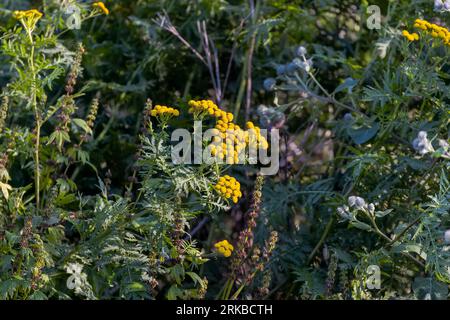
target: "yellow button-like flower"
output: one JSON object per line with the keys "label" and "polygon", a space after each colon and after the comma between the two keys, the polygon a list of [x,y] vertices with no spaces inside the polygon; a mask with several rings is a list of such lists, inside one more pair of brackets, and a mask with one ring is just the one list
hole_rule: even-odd
{"label": "yellow button-like flower", "polygon": [[227,258],[230,257],[234,249],[233,245],[231,245],[227,240],[223,240],[221,241],[216,243],[214,246],[217,251],[218,252],[222,255]]}
{"label": "yellow button-like flower", "polygon": [[189,108],[189,113],[193,113],[197,116],[203,116],[207,115],[212,116],[217,116],[217,114],[221,114],[221,110],[219,108],[213,101],[209,100],[201,100],[197,101],[195,100],[191,100],[188,102]]}
{"label": "yellow button-like flower", "polygon": [[175,109],[171,107],[156,105],[154,109],[152,111],[151,109],[150,115],[154,117],[167,118],[169,118],[174,116],[176,117],[180,115],[179,110]]}
{"label": "yellow button-like flower", "polygon": [[15,18],[20,21],[25,28],[28,32],[32,32],[34,29],[37,23],[41,18],[43,15],[42,13],[35,9],[30,9],[32,10],[20,11],[14,11],[13,14],[14,18]]}
{"label": "yellow button-like flower", "polygon": [[41,18],[43,14],[37,10],[35,9],[30,9],[32,10],[20,11],[14,11],[13,15],[14,15],[15,18],[20,20],[21,19],[27,18],[30,19],[37,19],[37,20]]}
{"label": "yellow button-like flower", "polygon": [[[221,196],[222,197],[226,199],[230,199],[231,198],[234,203],[237,203],[240,197],[241,199],[242,195],[242,194],[240,190],[240,184],[235,178],[228,176],[230,175],[226,175],[224,176],[219,178],[218,182],[217,183],[214,188]],[[235,155],[231,156],[233,158],[234,156]]]}
{"label": "yellow button-like flower", "polygon": [[[268,149],[268,141],[261,135],[260,128],[256,126],[251,122],[247,122],[246,126],[247,130],[243,130],[236,124],[232,122],[234,118],[233,114],[221,110],[212,100],[190,100],[188,103],[189,107],[188,112],[194,114],[195,118],[201,118],[205,116],[211,116],[217,118],[212,139],[212,143],[218,147],[209,149],[213,156],[221,160],[225,159],[227,164],[238,164],[240,160],[245,161],[245,157],[240,157],[241,152],[248,146],[255,148],[260,147],[264,149]],[[410,35],[408,32],[408,36],[415,40],[419,35]],[[252,132],[252,139],[249,139],[249,131]],[[220,145],[221,139],[224,144]]]}
{"label": "yellow button-like flower", "polygon": [[250,121],[246,123],[247,130],[248,129],[253,129],[254,127],[254,126],[253,122]]}
{"label": "yellow button-like flower", "polygon": [[105,5],[103,2],[100,1],[98,2],[93,3],[93,7],[97,8],[102,11],[105,15],[109,15],[110,11],[109,10]]}
{"label": "yellow button-like flower", "polygon": [[419,40],[419,35],[416,33],[414,33],[410,34],[407,30],[403,30],[402,33],[402,35],[410,41],[415,41]]}
{"label": "yellow button-like flower", "polygon": [[[450,31],[447,29],[441,26],[427,22],[426,20],[416,19],[414,23],[414,27],[423,30],[423,32],[428,34],[435,39],[441,39],[445,45],[450,45]],[[419,35],[415,33],[411,34],[406,34],[405,31],[401,33],[409,40],[412,41],[419,39]]]}

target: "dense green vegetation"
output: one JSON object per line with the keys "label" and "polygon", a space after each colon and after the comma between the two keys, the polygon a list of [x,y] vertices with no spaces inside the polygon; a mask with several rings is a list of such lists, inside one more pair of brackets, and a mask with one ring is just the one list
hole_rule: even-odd
{"label": "dense green vegetation", "polygon": [[[450,60],[450,1],[430,1],[317,1],[121,0],[100,2],[75,0],[0,1],[0,299],[448,299],[450,279]],[[279,171],[274,175],[260,175],[261,163],[236,165],[231,163],[175,164],[171,159],[171,132],[182,127],[193,133],[193,120],[203,120],[203,129],[214,128],[220,132],[233,128],[238,142],[250,148],[252,128],[278,130],[280,137]],[[266,143],[259,138],[255,145],[262,148]]]}

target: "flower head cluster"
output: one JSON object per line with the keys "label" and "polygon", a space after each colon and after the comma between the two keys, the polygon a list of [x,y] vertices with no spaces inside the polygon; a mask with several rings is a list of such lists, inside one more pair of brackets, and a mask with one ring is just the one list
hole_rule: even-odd
{"label": "flower head cluster", "polygon": [[427,132],[423,131],[420,131],[417,136],[413,141],[412,145],[415,150],[421,155],[424,155],[428,153],[433,152],[435,151],[431,143],[428,139],[427,136]]}
{"label": "flower head cluster", "polygon": [[93,3],[93,7],[96,8],[97,8],[102,11],[105,15],[109,15],[109,13],[110,13],[108,8],[106,7],[104,3],[100,1],[101,2],[97,2]]}
{"label": "flower head cluster", "polygon": [[228,176],[230,175],[226,175],[224,176],[219,178],[218,182],[214,187],[219,194],[223,197],[227,199],[231,198],[234,203],[237,203],[240,197],[242,197],[242,194],[240,190],[240,183],[233,177]]}
{"label": "flower head cluster", "polygon": [[200,117],[208,115],[215,117],[221,120],[226,123],[233,121],[233,115],[222,110],[211,100],[201,100],[197,101],[191,100],[187,103],[190,107],[188,112]]}
{"label": "flower head cluster", "polygon": [[299,46],[296,50],[296,55],[300,57],[305,56],[306,56],[307,52],[307,49],[303,46]]}
{"label": "flower head cluster", "polygon": [[43,15],[42,13],[35,9],[30,9],[32,10],[20,11],[14,11],[13,16],[22,23],[25,28],[28,32],[32,32],[35,27],[37,22],[40,20]]}
{"label": "flower head cluster", "polygon": [[419,40],[419,35],[416,33],[412,33],[412,34],[407,31],[408,30],[403,30],[402,33],[403,36],[408,40],[412,42],[415,41]]}
{"label": "flower head cluster", "polygon": [[225,257],[230,257],[234,249],[233,245],[230,244],[226,239],[215,244],[214,246],[218,252],[224,256]]}
{"label": "flower head cluster", "polygon": [[251,122],[250,121],[246,123],[246,126],[248,130],[248,138],[247,143],[248,143],[250,147],[256,148],[260,147],[265,150],[267,150],[269,145],[267,141],[264,136],[261,135],[260,128],[256,126]]}
{"label": "flower head cluster", "polygon": [[179,116],[179,114],[180,114],[178,110],[171,107],[156,105],[154,109],[150,111],[151,116],[158,117],[167,117],[169,118],[173,116]]}
{"label": "flower head cluster", "polygon": [[35,9],[30,9],[32,10],[20,11],[14,11],[14,17],[19,20],[24,19],[35,19],[39,20],[42,16],[43,14],[37,10]]}
{"label": "flower head cluster", "polygon": [[448,46],[450,46],[450,31],[447,29],[438,25],[429,22],[425,20],[417,19],[416,18],[414,25],[414,27],[420,29],[429,34],[434,38],[439,39],[440,39]]}
{"label": "flower head cluster", "polygon": [[92,288],[87,279],[87,274],[83,272],[83,265],[76,263],[71,263],[66,266],[66,273],[71,274],[68,278],[66,282],[67,288],[74,291],[76,294],[84,296],[90,299],[95,298]]}
{"label": "flower head cluster", "polygon": [[260,147],[264,149],[268,149],[268,141],[260,134],[260,128],[255,126],[251,121],[247,123],[247,130],[241,129],[238,124],[233,123],[233,114],[220,110],[218,106],[211,100],[200,100],[198,101],[192,100],[188,103],[190,107],[188,111],[197,117],[210,116],[216,118],[216,122],[213,140],[211,144],[208,147],[212,156],[216,157],[221,160],[226,160],[226,164],[235,164],[239,163],[239,157],[242,151],[248,146],[255,148]]}
{"label": "flower head cluster", "polygon": [[255,150],[260,147],[265,150],[269,147],[268,143],[265,137],[261,135],[260,128],[256,126],[251,122],[247,122],[246,127],[247,130],[242,129],[237,125],[231,122],[226,122],[222,120],[218,120],[215,128],[218,132],[221,138],[222,144],[220,144],[220,139],[214,140],[215,144],[210,145],[211,153],[214,157],[216,155],[221,159],[226,158],[226,163],[233,164],[239,163],[239,158],[240,154],[247,146]]}
{"label": "flower head cluster", "polygon": [[312,59],[307,59],[303,57],[302,59],[296,58],[290,63],[287,66],[287,72],[291,73],[296,70],[299,69],[306,70],[304,71],[309,72],[311,69],[313,65],[313,63]]}
{"label": "flower head cluster", "polygon": [[246,148],[246,131],[242,130],[239,126],[232,123],[226,123],[221,120],[218,120],[214,133],[217,135],[213,139],[213,143],[209,146],[212,155],[217,157],[222,160],[226,158],[226,163],[230,164],[234,164],[239,163],[239,158],[240,152]]}

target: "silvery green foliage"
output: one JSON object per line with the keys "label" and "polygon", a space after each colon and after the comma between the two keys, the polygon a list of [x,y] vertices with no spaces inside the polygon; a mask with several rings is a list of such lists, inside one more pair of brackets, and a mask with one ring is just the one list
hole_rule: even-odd
{"label": "silvery green foliage", "polygon": [[[145,137],[143,140],[143,156],[139,162],[141,166],[141,174],[143,178],[143,187],[142,191],[146,196],[146,206],[160,206],[159,200],[163,198],[172,203],[180,202],[182,198],[193,197],[198,197],[199,205],[203,205],[213,212],[218,210],[222,210],[228,207],[222,198],[218,198],[217,195],[210,187],[212,183],[208,176],[201,174],[203,167],[197,168],[193,166],[173,164],[171,160],[171,147],[168,139],[162,135],[154,134],[151,138]],[[172,210],[175,212],[177,207]]]}
{"label": "silvery green foliage", "polygon": [[[361,58],[357,67],[353,55],[322,43],[312,43],[308,52],[296,52],[292,62],[299,66],[297,70],[278,75],[273,103],[275,110],[284,110],[287,117],[285,127],[300,143],[302,153],[291,164],[297,170],[289,174],[301,180],[297,184],[291,181],[284,187],[274,186],[268,191],[289,204],[271,209],[288,211],[282,217],[272,215],[268,223],[279,224],[279,229],[291,227],[292,233],[285,236],[285,251],[295,252],[294,256],[280,258],[286,265],[295,266],[292,278],[299,282],[298,290],[301,297],[312,298],[323,297],[326,269],[311,270],[310,266],[325,262],[317,254],[325,245],[336,252],[343,269],[350,268],[354,273],[349,296],[356,299],[390,298],[447,299],[450,267],[448,221],[449,136],[448,125],[449,117],[448,50],[440,44],[416,48],[399,37],[398,26],[387,23],[371,42],[372,53],[368,62]],[[381,290],[367,290],[367,268],[372,265],[381,267]],[[328,129],[332,152],[311,137],[315,133],[326,141]],[[315,61],[310,70],[302,66],[302,54]],[[423,10],[432,16],[433,5],[429,2]],[[448,27],[448,16],[443,13],[438,18]],[[337,79],[328,68],[336,68],[342,72]],[[338,288],[334,297],[343,298]],[[321,199],[311,205],[308,199]],[[331,161],[324,165],[318,159]],[[319,185],[332,180],[332,184]],[[399,10],[394,15],[403,16]]]}

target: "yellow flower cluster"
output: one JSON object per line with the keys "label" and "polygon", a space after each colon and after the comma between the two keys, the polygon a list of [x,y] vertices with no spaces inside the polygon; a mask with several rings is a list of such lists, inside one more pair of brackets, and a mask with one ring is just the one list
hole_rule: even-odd
{"label": "yellow flower cluster", "polygon": [[179,114],[180,114],[178,110],[171,107],[156,105],[154,109],[151,110],[150,114],[155,117],[166,116],[172,117],[173,116],[179,116]]}
{"label": "yellow flower cluster", "polygon": [[37,22],[41,19],[43,14],[37,10],[35,9],[30,9],[32,10],[18,11],[14,11],[13,16],[22,23],[22,24],[27,32],[27,33],[31,34],[36,26]]}
{"label": "yellow flower cluster", "polygon": [[27,19],[34,19],[39,20],[42,16],[43,14],[37,10],[35,9],[30,9],[32,10],[20,11],[14,11],[14,17],[19,20],[26,18]]}
{"label": "yellow flower cluster", "polygon": [[407,30],[403,30],[402,33],[402,35],[410,41],[415,41],[419,40],[419,35],[416,33],[414,33],[410,34]]}
{"label": "yellow flower cluster", "polygon": [[187,103],[190,107],[188,111],[189,113],[193,113],[199,116],[210,115],[222,120],[222,121],[227,123],[233,121],[233,114],[224,111],[220,109],[213,101],[209,100],[201,100],[197,101],[191,100]]}
{"label": "yellow flower cluster", "polygon": [[260,128],[256,126],[251,122],[250,121],[246,123],[246,124],[248,135],[247,143],[248,143],[250,147],[256,148],[260,147],[265,150],[267,150],[269,145],[268,144],[267,140],[262,136],[260,132]]}
{"label": "yellow flower cluster", "polygon": [[[215,128],[222,139],[222,145],[216,145],[213,144],[209,146],[212,155],[217,157],[222,160],[225,158],[227,164],[235,164],[239,163],[239,154],[248,146],[257,150],[258,146],[264,149],[268,149],[268,141],[260,134],[260,128],[256,126],[251,122],[246,123],[247,130],[243,130],[237,125],[233,123],[222,120],[223,119],[217,121]],[[219,139],[212,141],[217,143]]]}
{"label": "yellow flower cluster", "polygon": [[429,22],[425,20],[420,19],[416,19],[414,25],[414,27],[422,30],[429,34],[434,38],[436,38],[440,39],[448,46],[450,46],[450,31],[447,29],[438,25]]}
{"label": "yellow flower cluster", "polygon": [[228,176],[230,175],[226,175],[224,176],[219,178],[218,182],[214,187],[219,194],[223,197],[227,199],[231,198],[234,203],[237,203],[240,197],[242,197],[242,194],[240,190],[240,183],[233,177]]}
{"label": "yellow flower cluster", "polygon": [[[215,128],[217,131],[217,135],[221,137],[222,144],[217,145],[213,144],[209,146],[211,150],[211,154],[217,157],[222,160],[225,158],[227,164],[235,164],[239,163],[239,156],[240,152],[246,148],[246,140],[248,137],[246,131],[242,130],[239,126],[235,124],[230,122],[228,123],[222,120],[218,120]],[[212,142],[216,143],[220,141],[216,136]]]}
{"label": "yellow flower cluster", "polygon": [[105,15],[109,15],[109,13],[110,13],[108,8],[106,7],[104,3],[100,1],[101,2],[97,2],[93,3],[93,7],[100,9]]}
{"label": "yellow flower cluster", "polygon": [[214,246],[219,253],[228,258],[229,257],[231,256],[232,252],[234,249],[233,245],[230,244],[226,239],[215,244]]}
{"label": "yellow flower cluster", "polygon": [[214,135],[213,143],[208,147],[211,153],[211,155],[223,160],[225,159],[227,164],[235,164],[239,163],[239,155],[241,151],[246,149],[247,145],[256,149],[261,146],[264,150],[268,148],[268,142],[260,133],[260,128],[256,126],[251,122],[247,123],[247,130],[242,129],[238,125],[233,123],[233,114],[220,110],[218,106],[211,100],[198,100],[200,101],[191,100],[189,103],[189,113],[192,113],[198,117],[202,117],[208,115],[216,118],[217,120],[215,127],[216,131]]}
{"label": "yellow flower cluster", "polygon": [[22,24],[29,33],[33,32],[34,29],[37,23],[41,18],[43,15],[42,13],[35,9],[30,9],[32,10],[20,11],[14,11],[13,16],[22,23]]}

